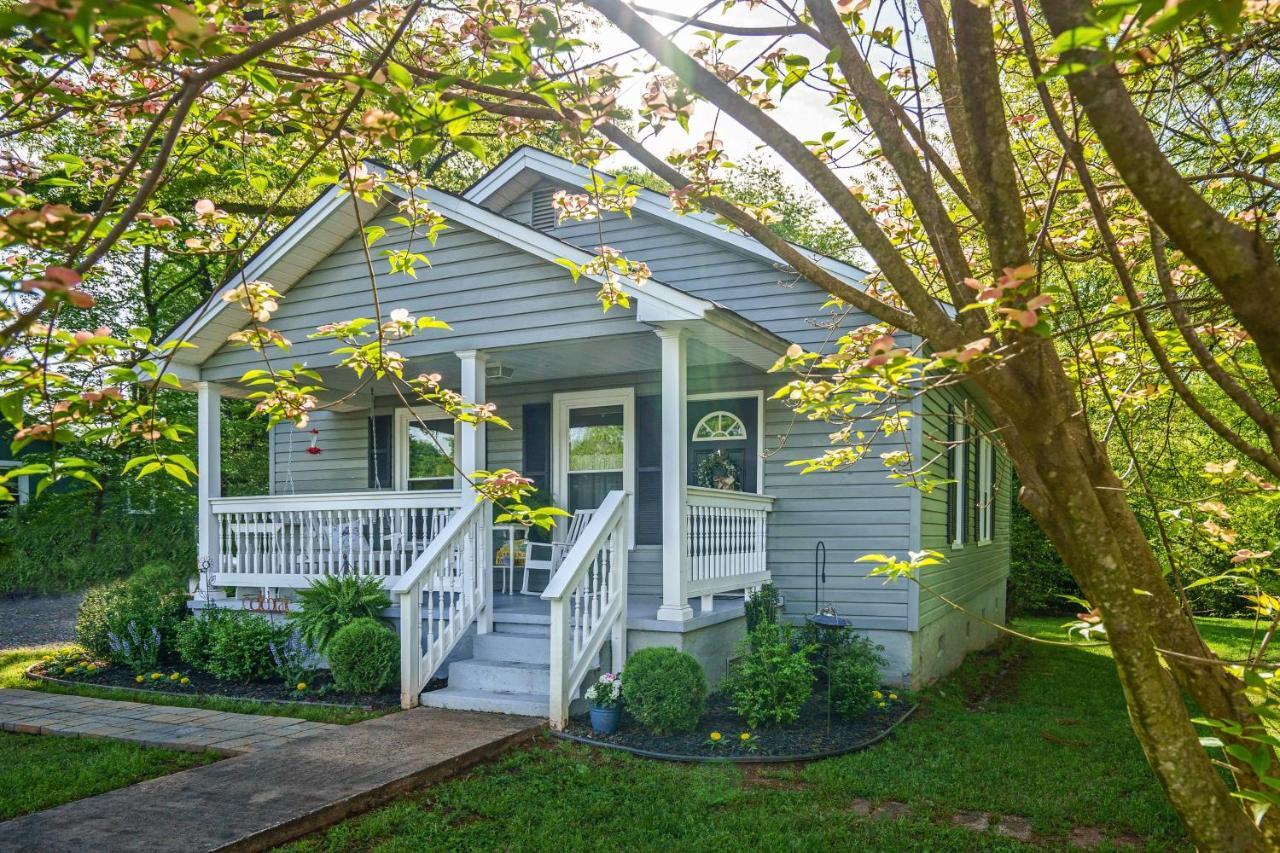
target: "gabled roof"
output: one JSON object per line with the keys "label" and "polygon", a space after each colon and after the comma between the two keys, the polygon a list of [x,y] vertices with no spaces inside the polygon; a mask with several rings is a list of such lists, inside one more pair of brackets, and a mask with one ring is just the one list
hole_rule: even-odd
{"label": "gabled roof", "polygon": [[[197,346],[177,351],[174,360],[181,378],[183,365],[197,366],[221,347],[228,335],[245,327],[244,313],[221,297],[244,281],[266,280],[283,295],[322,260],[358,232],[360,222],[369,222],[388,202],[373,205],[355,201],[336,186],[327,190],[266,244],[245,265],[167,336],[165,340],[185,340]],[[412,190],[414,194],[450,222],[469,228],[552,263],[564,258],[580,265],[594,257],[591,253],[497,213],[466,198],[432,188]],[[690,294],[651,278],[643,286],[627,288],[636,304],[636,319],[641,322],[674,322],[707,320],[727,334],[748,335],[770,352],[782,352],[789,342],[716,303]],[[407,200],[411,192],[395,183],[384,166],[367,161],[366,166],[385,180],[390,196]],[[600,277],[584,273],[584,277],[600,283]]]}
{"label": "gabled roof", "polygon": [[[501,209],[543,180],[578,188],[591,184],[592,176],[588,169],[562,157],[526,145],[518,148],[463,192],[465,198],[493,209]],[[643,213],[770,264],[788,266],[785,262],[752,237],[723,227],[711,215],[703,213],[679,214],[671,209],[669,197],[643,186],[638,193],[635,209]],[[825,270],[856,285],[867,276],[866,270],[821,254],[791,242],[792,247],[810,258]],[[596,174],[607,181],[613,177],[597,169]]]}

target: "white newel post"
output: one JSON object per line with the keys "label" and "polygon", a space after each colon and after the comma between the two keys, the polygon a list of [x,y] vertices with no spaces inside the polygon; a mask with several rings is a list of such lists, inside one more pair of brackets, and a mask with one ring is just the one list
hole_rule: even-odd
{"label": "white newel post", "polygon": [[[482,519],[476,541],[472,545],[475,569],[480,573],[478,584],[483,600],[477,608],[477,631],[482,634],[490,632],[492,625],[492,608],[488,604],[492,595],[492,560],[490,556],[492,529],[492,507],[487,505],[482,512]],[[456,352],[461,364],[461,393],[467,402],[478,404],[486,402],[486,370],[487,354],[474,350]],[[460,465],[466,475],[487,468],[485,426],[463,423],[461,427]],[[464,482],[462,488],[462,509],[467,509],[476,499],[476,492],[469,482]]]}
{"label": "white newel post", "polygon": [[221,386],[215,383],[202,381],[195,383],[198,403],[197,428],[198,557],[201,561],[208,560],[208,573],[201,575],[201,583],[205,583],[209,573],[219,574],[221,567],[217,521],[212,511],[211,501],[220,497],[220,412]]}
{"label": "white newel post", "polygon": [[688,603],[687,512],[687,412],[686,339],[681,329],[656,329],[661,341],[661,385],[663,546],[663,585],[662,602],[656,615],[659,619],[681,621],[693,619],[693,611]]}

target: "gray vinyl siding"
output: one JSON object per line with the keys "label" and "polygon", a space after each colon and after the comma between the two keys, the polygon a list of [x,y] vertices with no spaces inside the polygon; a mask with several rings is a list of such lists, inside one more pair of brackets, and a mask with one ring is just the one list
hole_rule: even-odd
{"label": "gray vinyl siding", "polygon": [[[827,547],[827,582],[819,594],[819,604],[830,603],[862,629],[907,630],[910,591],[904,584],[886,585],[882,579],[868,577],[866,567],[855,559],[871,552],[904,553],[911,545],[911,492],[888,481],[877,455],[891,444],[877,445],[868,459],[848,472],[803,474],[788,462],[819,456],[828,445],[829,425],[800,418],[780,402],[768,399],[783,379],[744,367],[690,368],[689,394],[765,392],[763,490],[776,498],[768,529],[768,561],[776,584],[786,596],[786,613],[797,618],[812,611],[814,600],[813,550],[820,539]],[[304,452],[311,435],[288,427],[278,427],[275,465],[277,490],[283,492],[289,466],[297,491],[359,491],[367,487],[367,413],[323,413],[315,419],[323,452],[315,457]],[[487,396],[512,429],[487,428],[487,467],[522,469],[521,410],[526,403],[550,402],[554,393],[599,388],[634,387],[637,397],[660,394],[660,373],[655,369],[638,373],[539,383],[492,384]],[[656,597],[661,595],[661,550],[655,546],[641,546],[630,552],[630,593]],[[391,400],[379,397],[377,412],[390,411]],[[285,456],[291,437],[295,449],[290,467]]]}
{"label": "gray vinyl siding", "polygon": [[[602,244],[618,249],[629,258],[647,263],[656,279],[697,296],[721,304],[787,340],[820,350],[840,336],[827,328],[835,314],[821,309],[829,296],[813,283],[758,259],[651,216],[637,212],[629,218],[621,214],[610,214],[596,221],[575,222],[567,220],[546,233],[590,252]],[[553,185],[542,183],[498,212],[523,224],[529,224],[533,194]],[[852,329],[872,321],[865,315],[855,313],[844,319],[841,328]]]}
{"label": "gray vinyl siding", "polygon": [[[948,541],[948,508],[947,489],[943,486],[921,497],[920,541],[923,548],[939,551],[946,557],[945,563],[921,571],[922,588],[919,593],[919,624],[923,627],[947,615],[952,609],[939,595],[963,605],[996,584],[1003,585],[1008,577],[1010,554],[1010,520],[1012,479],[1010,462],[996,443],[993,457],[996,467],[994,529],[991,543],[980,544],[971,539],[958,548]],[[991,429],[991,421],[974,400],[957,387],[928,393],[923,400],[922,437],[922,461],[934,460],[932,467],[938,477],[946,476],[947,406],[954,406],[957,413],[967,401],[983,431]],[[978,467],[977,441],[973,441],[967,475],[970,482],[976,482]],[[974,506],[966,505],[967,512],[975,512]],[[974,438],[975,434],[971,426],[967,436]]]}
{"label": "gray vinyl siding", "polygon": [[[592,282],[574,282],[566,269],[475,231],[455,225],[441,234],[434,248],[384,215],[373,222],[387,228],[387,235],[375,245],[372,254],[383,312],[402,306],[415,315],[431,315],[450,323],[452,331],[425,331],[398,343],[395,350],[410,359],[469,349],[561,341],[638,331],[633,311],[617,308],[602,316]],[[360,235],[355,235],[317,265],[285,294],[270,324],[294,344],[286,356],[273,355],[278,361],[308,361],[313,365],[334,364],[333,341],[307,339],[321,324],[373,315],[365,256]],[[261,367],[261,357],[244,346],[224,345],[205,362],[202,373],[209,380],[238,378],[246,369]],[[419,266],[416,280],[405,274],[391,274],[383,250],[411,248],[426,253],[431,267]]]}
{"label": "gray vinyl siding", "polygon": [[[358,491],[366,489],[368,482],[368,413],[319,411],[313,414],[309,427],[298,429],[289,423],[277,425],[273,430],[272,455],[273,493],[282,495]],[[312,438],[311,428],[317,429],[317,446],[322,450],[318,455],[307,452]]]}

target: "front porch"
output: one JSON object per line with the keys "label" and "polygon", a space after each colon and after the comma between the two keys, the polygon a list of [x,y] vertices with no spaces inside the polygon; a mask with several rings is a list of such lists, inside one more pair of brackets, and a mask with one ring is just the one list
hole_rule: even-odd
{"label": "front porch", "polygon": [[[754,352],[754,364],[728,354],[723,331],[674,326],[580,342],[458,353],[444,380],[471,402],[493,402],[517,424],[512,431],[453,424],[437,413],[397,408],[389,388],[371,385],[363,408],[335,368],[321,368],[327,386],[348,401],[315,422],[323,429],[318,440],[286,426],[273,435],[273,494],[243,497],[219,496],[219,396],[236,392],[233,386],[198,380],[201,584],[280,598],[325,576],[354,574],[379,578],[391,595],[401,632],[403,705],[416,705],[423,687],[467,638],[493,633],[495,621],[522,609],[546,619],[551,719],[559,722],[607,647],[614,669],[625,660],[630,635],[648,646],[739,616],[745,594],[768,580],[768,518],[774,500],[763,493],[763,352]],[[535,477],[542,492],[575,514],[557,525],[555,557],[527,576],[518,547],[526,532],[493,525],[494,508],[477,501],[466,474],[509,466]],[[700,461],[709,453],[736,454],[720,489],[699,485]],[[654,365],[646,371],[563,379],[566,370],[581,370],[585,361],[600,365]],[[743,391],[688,393],[691,372],[703,387],[749,376]],[[367,423],[368,441],[352,451],[358,429]],[[367,457],[368,489],[352,488],[363,476]],[[708,418],[707,437],[693,435]],[[523,382],[510,382],[513,363]],[[307,452],[293,456],[300,437]]]}

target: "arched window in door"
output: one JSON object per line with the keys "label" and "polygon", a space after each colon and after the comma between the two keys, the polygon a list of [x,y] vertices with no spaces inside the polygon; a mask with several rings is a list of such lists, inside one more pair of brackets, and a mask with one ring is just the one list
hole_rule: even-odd
{"label": "arched window in door", "polygon": [[725,410],[718,410],[709,413],[699,420],[693,430],[692,438],[694,442],[707,441],[738,441],[747,439],[747,430],[745,424],[737,415]]}

